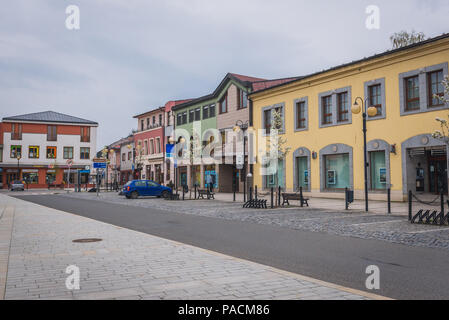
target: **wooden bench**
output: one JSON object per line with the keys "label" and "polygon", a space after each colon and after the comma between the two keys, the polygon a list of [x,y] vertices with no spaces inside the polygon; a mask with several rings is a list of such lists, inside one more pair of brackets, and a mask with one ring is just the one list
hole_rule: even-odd
{"label": "wooden bench", "polygon": [[309,198],[305,198],[299,193],[282,193],[283,202],[282,205],[283,207],[286,202],[288,206],[289,204],[289,200],[296,200],[300,201],[302,207],[304,205],[309,206],[308,203]]}
{"label": "wooden bench", "polygon": [[197,199],[205,199],[204,196],[208,196],[207,197],[208,200],[212,199],[216,199],[214,197],[215,192],[211,192],[207,189],[197,189],[198,194]]}

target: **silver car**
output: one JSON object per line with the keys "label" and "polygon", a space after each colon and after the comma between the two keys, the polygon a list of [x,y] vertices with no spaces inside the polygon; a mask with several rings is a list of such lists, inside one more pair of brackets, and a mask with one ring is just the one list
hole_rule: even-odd
{"label": "silver car", "polygon": [[10,186],[10,190],[13,191],[17,190],[20,191],[24,191],[25,187],[24,183],[22,181],[18,180],[14,180],[11,184]]}

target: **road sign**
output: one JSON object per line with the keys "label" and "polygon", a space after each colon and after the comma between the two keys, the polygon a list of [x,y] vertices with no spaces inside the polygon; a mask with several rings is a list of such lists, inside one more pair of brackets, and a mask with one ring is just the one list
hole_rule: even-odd
{"label": "road sign", "polygon": [[243,155],[236,155],[236,165],[237,169],[243,169],[244,164],[244,160]]}
{"label": "road sign", "polygon": [[73,165],[73,160],[69,159],[66,161],[67,166],[70,167]]}
{"label": "road sign", "polygon": [[97,169],[100,168],[106,168],[106,163],[104,162],[94,162],[93,165],[93,167]]}
{"label": "road sign", "polygon": [[90,166],[88,165],[86,165],[84,169],[87,171],[90,170]]}

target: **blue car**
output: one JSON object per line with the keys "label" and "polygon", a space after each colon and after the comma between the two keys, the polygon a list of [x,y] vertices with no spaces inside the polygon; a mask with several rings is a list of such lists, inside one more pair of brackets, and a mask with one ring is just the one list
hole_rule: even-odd
{"label": "blue car", "polygon": [[124,195],[129,199],[136,199],[140,196],[153,196],[166,198],[172,194],[172,189],[168,187],[163,186],[153,181],[149,180],[134,180],[126,183],[124,186],[122,193]]}

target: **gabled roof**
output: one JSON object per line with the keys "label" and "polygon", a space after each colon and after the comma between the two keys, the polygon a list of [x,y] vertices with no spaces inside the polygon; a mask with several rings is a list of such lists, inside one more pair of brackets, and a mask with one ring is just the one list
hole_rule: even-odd
{"label": "gabled roof", "polygon": [[133,116],[133,118],[138,118],[144,116],[149,115],[155,112],[156,111],[161,111],[161,110],[166,112],[171,111],[172,107],[177,105],[191,101],[193,99],[184,99],[182,100],[173,100],[169,101],[162,107],[158,107],[140,114]]}
{"label": "gabled roof", "polygon": [[445,34],[416,43],[396,49],[388,50],[382,53],[373,55],[365,58],[346,63],[321,71],[320,71],[304,76],[297,77],[289,81],[287,81],[265,88],[255,89],[251,94],[251,95],[270,90],[271,89],[299,81],[332,71],[355,65],[361,63],[379,58],[385,56],[391,55],[399,52],[408,50],[423,46],[430,43],[449,38],[449,33],[445,33]]}
{"label": "gabled roof", "polygon": [[211,93],[206,95],[175,106],[171,110],[177,110],[203,102],[212,99],[217,98],[228,82],[232,80],[238,83],[247,88],[252,88],[252,83],[260,81],[268,81],[265,79],[259,78],[242,75],[234,73],[228,73],[223,79],[215,90]]}
{"label": "gabled roof", "polygon": [[16,121],[39,122],[63,123],[85,124],[94,125],[98,125],[98,123],[96,122],[80,118],[64,114],[52,111],[45,111],[43,112],[39,112],[3,118],[3,121]]}

